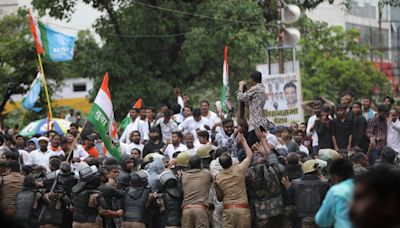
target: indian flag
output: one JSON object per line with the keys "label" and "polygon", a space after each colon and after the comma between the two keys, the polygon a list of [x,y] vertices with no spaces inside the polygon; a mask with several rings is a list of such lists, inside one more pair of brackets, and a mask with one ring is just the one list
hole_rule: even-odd
{"label": "indian flag", "polygon": [[105,145],[109,153],[114,157],[118,159],[120,158],[120,153],[117,146],[115,148],[111,142],[116,136],[114,114],[111,96],[108,85],[108,73],[105,73],[104,78],[98,93],[95,99],[91,109],[88,115],[88,120],[94,125]]}
{"label": "indian flag", "polygon": [[230,96],[229,73],[228,75],[228,48],[226,45],[224,48],[224,53],[223,72],[223,85],[221,91],[221,96],[220,98],[222,106],[222,110],[226,113],[228,113],[231,109]]}
{"label": "indian flag", "polygon": [[[125,129],[132,121],[129,113],[128,113],[125,118],[124,118],[120,124],[120,125],[118,129]],[[133,107],[131,108],[136,109],[140,109],[142,105],[142,100],[140,97],[135,103]]]}
{"label": "indian flag", "polygon": [[43,54],[44,57],[50,60],[55,62],[72,60],[73,56],[74,50],[75,37],[64,34],[60,32],[56,31],[48,26],[37,20],[33,17],[29,9],[30,29],[35,42],[36,48],[38,54]]}

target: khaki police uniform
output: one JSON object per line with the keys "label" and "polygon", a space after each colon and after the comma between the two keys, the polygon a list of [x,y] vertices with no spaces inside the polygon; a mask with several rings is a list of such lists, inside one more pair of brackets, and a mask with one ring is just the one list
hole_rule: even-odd
{"label": "khaki police uniform", "polygon": [[216,175],[216,187],[217,193],[223,200],[224,205],[223,220],[223,227],[226,228],[247,228],[251,228],[251,215],[247,195],[245,183],[245,176],[251,161],[250,159],[245,159],[241,164],[233,165],[227,169],[222,170],[219,174]]}
{"label": "khaki police uniform", "polygon": [[208,228],[209,226],[208,210],[209,194],[211,186],[213,179],[211,174],[209,170],[203,169],[192,169],[181,173],[181,179],[183,192],[184,196],[182,206],[182,223],[181,221],[182,228],[198,228],[203,227]]}

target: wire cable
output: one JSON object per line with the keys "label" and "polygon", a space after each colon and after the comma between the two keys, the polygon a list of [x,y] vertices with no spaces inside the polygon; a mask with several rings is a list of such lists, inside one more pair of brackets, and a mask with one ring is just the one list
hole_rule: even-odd
{"label": "wire cable", "polygon": [[223,18],[218,18],[206,15],[199,14],[182,11],[174,9],[167,8],[153,5],[144,3],[137,1],[133,0],[132,2],[135,4],[144,6],[146,7],[155,9],[172,13],[182,14],[184,15],[196,17],[213,20],[217,21],[221,21],[235,23],[251,24],[256,25],[260,25],[264,24],[262,23],[251,21],[238,20]]}

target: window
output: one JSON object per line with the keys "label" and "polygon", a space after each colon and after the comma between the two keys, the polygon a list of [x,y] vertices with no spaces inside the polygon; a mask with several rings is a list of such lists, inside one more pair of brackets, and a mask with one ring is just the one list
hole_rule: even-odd
{"label": "window", "polygon": [[73,92],[85,92],[86,90],[86,84],[84,83],[80,83],[78,84],[73,84]]}

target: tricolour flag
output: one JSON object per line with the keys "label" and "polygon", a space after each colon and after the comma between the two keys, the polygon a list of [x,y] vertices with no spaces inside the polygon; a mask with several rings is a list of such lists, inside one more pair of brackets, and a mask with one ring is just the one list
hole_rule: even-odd
{"label": "tricolour flag", "polygon": [[67,61],[72,60],[74,51],[74,44],[76,38],[54,30],[48,26],[37,20],[33,16],[29,10],[30,26],[31,32],[33,36],[36,45],[36,49],[38,54],[43,54],[45,58],[55,62]]}
{"label": "tricolour flag", "polygon": [[226,113],[227,113],[232,109],[232,105],[230,101],[230,86],[229,82],[228,65],[228,48],[226,45],[224,48],[224,53],[223,72],[223,87],[222,85],[220,100],[221,100],[222,110]]}
{"label": "tricolour flag", "polygon": [[40,72],[39,71],[36,77],[32,83],[27,94],[23,97],[22,101],[22,105],[25,109],[32,110],[36,112],[38,112],[43,108],[35,107],[34,106],[36,102],[39,98],[40,97],[41,85],[41,80],[42,76]]}
{"label": "tricolour flag", "polygon": [[114,114],[111,96],[108,85],[108,73],[106,73],[98,93],[95,99],[91,109],[88,115],[88,120],[94,125],[105,145],[109,153],[114,157],[118,159],[120,158],[120,153],[118,148],[114,146],[111,142],[115,136],[115,128],[113,123],[114,119]]}

